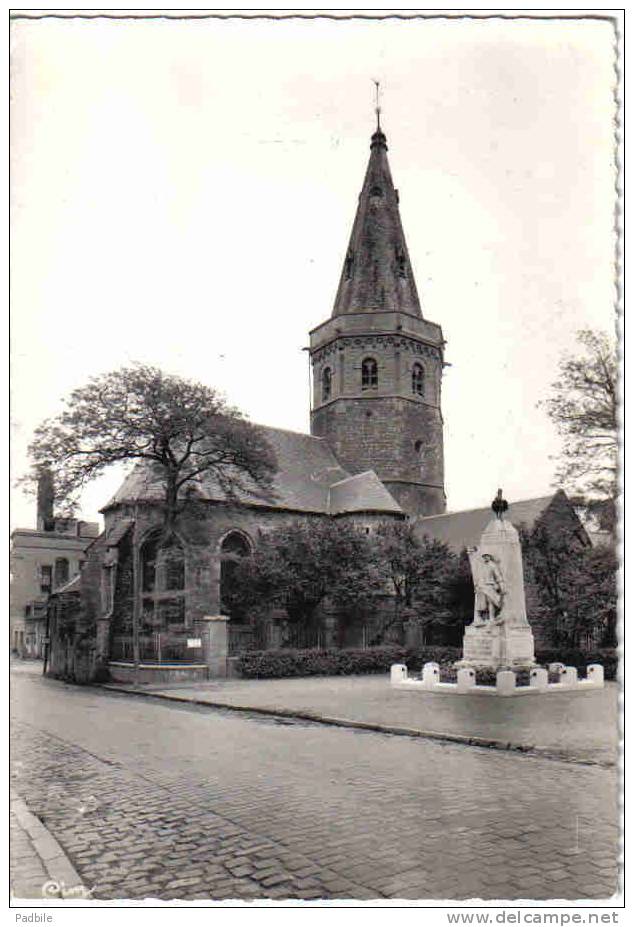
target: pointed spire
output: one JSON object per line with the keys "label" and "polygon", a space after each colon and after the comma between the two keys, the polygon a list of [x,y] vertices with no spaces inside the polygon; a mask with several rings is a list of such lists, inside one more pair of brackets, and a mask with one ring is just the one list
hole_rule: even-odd
{"label": "pointed spire", "polygon": [[387,139],[380,125],[379,84],[375,80],[377,127],[371,138],[370,156],[335,301],[332,317],[358,312],[379,311],[399,311],[423,318],[400,218],[398,192],[394,188],[387,156]]}

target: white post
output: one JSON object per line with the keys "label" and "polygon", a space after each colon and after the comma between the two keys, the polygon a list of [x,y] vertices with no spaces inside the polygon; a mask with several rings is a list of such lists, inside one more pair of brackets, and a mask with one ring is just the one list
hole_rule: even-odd
{"label": "white post", "polygon": [[541,690],[546,690],[548,685],[548,671],[542,667],[537,667],[530,670],[529,685],[531,688],[535,688]]}
{"label": "white post", "polygon": [[440,678],[439,673],[439,663],[431,662],[424,664],[422,671],[422,683],[424,687],[429,689],[439,682]]}
{"label": "white post", "polygon": [[392,684],[403,682],[407,680],[408,673],[406,665],[402,664],[393,664],[390,669],[390,680]]}
{"label": "white post", "polygon": [[599,688],[603,688],[604,684],[604,666],[597,664],[592,664],[587,667],[587,681],[591,683]]}
{"label": "white post", "polygon": [[560,683],[562,687],[571,688],[575,688],[578,683],[576,667],[570,667],[566,666],[562,672],[560,678]]}
{"label": "white post", "polygon": [[516,677],[514,672],[509,670],[502,670],[497,672],[496,677],[496,689],[498,695],[509,695],[515,690],[516,684]]}
{"label": "white post", "polygon": [[565,668],[565,664],[558,662],[553,662],[548,665],[548,671],[551,673],[556,673],[561,674]]}
{"label": "white post", "polygon": [[457,692],[467,692],[475,686],[476,682],[476,676],[474,668],[460,668],[457,673]]}

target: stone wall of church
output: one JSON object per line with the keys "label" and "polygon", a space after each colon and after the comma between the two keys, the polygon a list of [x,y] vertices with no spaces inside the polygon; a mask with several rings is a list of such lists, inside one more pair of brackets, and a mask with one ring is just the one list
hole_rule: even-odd
{"label": "stone wall of church", "polygon": [[326,439],[343,467],[354,474],[373,469],[408,514],[434,515],[445,511],[443,442],[441,413],[438,407],[422,402],[395,397],[378,397],[354,399],[344,398],[312,411],[312,433]]}
{"label": "stone wall of church", "polygon": [[[220,614],[220,578],[222,541],[233,532],[239,533],[250,547],[255,547],[262,532],[295,522],[301,516],[297,513],[226,504],[210,505],[204,513],[198,510],[176,522],[175,531],[183,544],[185,552],[185,628],[193,628],[206,616]],[[132,548],[129,533],[119,544],[114,609],[117,627],[123,633],[131,627],[132,600],[131,591]],[[139,546],[143,544],[145,539],[162,524],[160,511],[156,507],[142,506],[136,511],[122,507],[106,514],[106,532],[110,531],[121,518],[136,517]],[[305,518],[324,518],[320,515],[306,515]]]}

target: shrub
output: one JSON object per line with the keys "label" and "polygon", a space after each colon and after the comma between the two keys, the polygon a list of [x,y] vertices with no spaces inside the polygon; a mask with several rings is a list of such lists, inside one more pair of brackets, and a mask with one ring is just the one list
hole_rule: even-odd
{"label": "shrub", "polygon": [[591,652],[585,652],[577,650],[553,649],[536,651],[536,662],[546,666],[550,663],[559,662],[567,666],[572,666],[577,668],[580,677],[585,677],[586,667],[594,663],[603,665],[605,680],[612,680],[616,679],[618,667],[618,657],[614,648],[606,648]]}
{"label": "shrub", "polygon": [[321,675],[350,675],[388,672],[393,663],[405,663],[409,669],[420,671],[425,662],[447,662],[459,659],[460,653],[457,648],[436,647],[409,649],[399,646],[386,646],[361,649],[325,649],[258,651],[244,652],[237,660],[236,667],[242,678],[282,678]]}
{"label": "shrub", "polygon": [[441,673],[444,667],[449,669],[453,668],[453,664],[462,658],[462,648],[447,646],[427,646],[418,648],[408,648],[405,652],[405,656],[403,662],[405,662],[409,671],[421,671],[424,664],[428,662],[437,662],[441,668]]}

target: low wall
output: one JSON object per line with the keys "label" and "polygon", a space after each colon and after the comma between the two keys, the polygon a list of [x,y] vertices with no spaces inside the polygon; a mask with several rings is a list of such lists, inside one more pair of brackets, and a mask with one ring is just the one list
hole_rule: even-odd
{"label": "low wall", "polygon": [[132,663],[116,662],[109,662],[108,667],[113,682],[131,683],[138,682],[142,684],[161,684],[179,682],[191,682],[206,681],[208,677],[208,668],[206,664],[181,665],[177,664],[141,664],[136,668]]}

